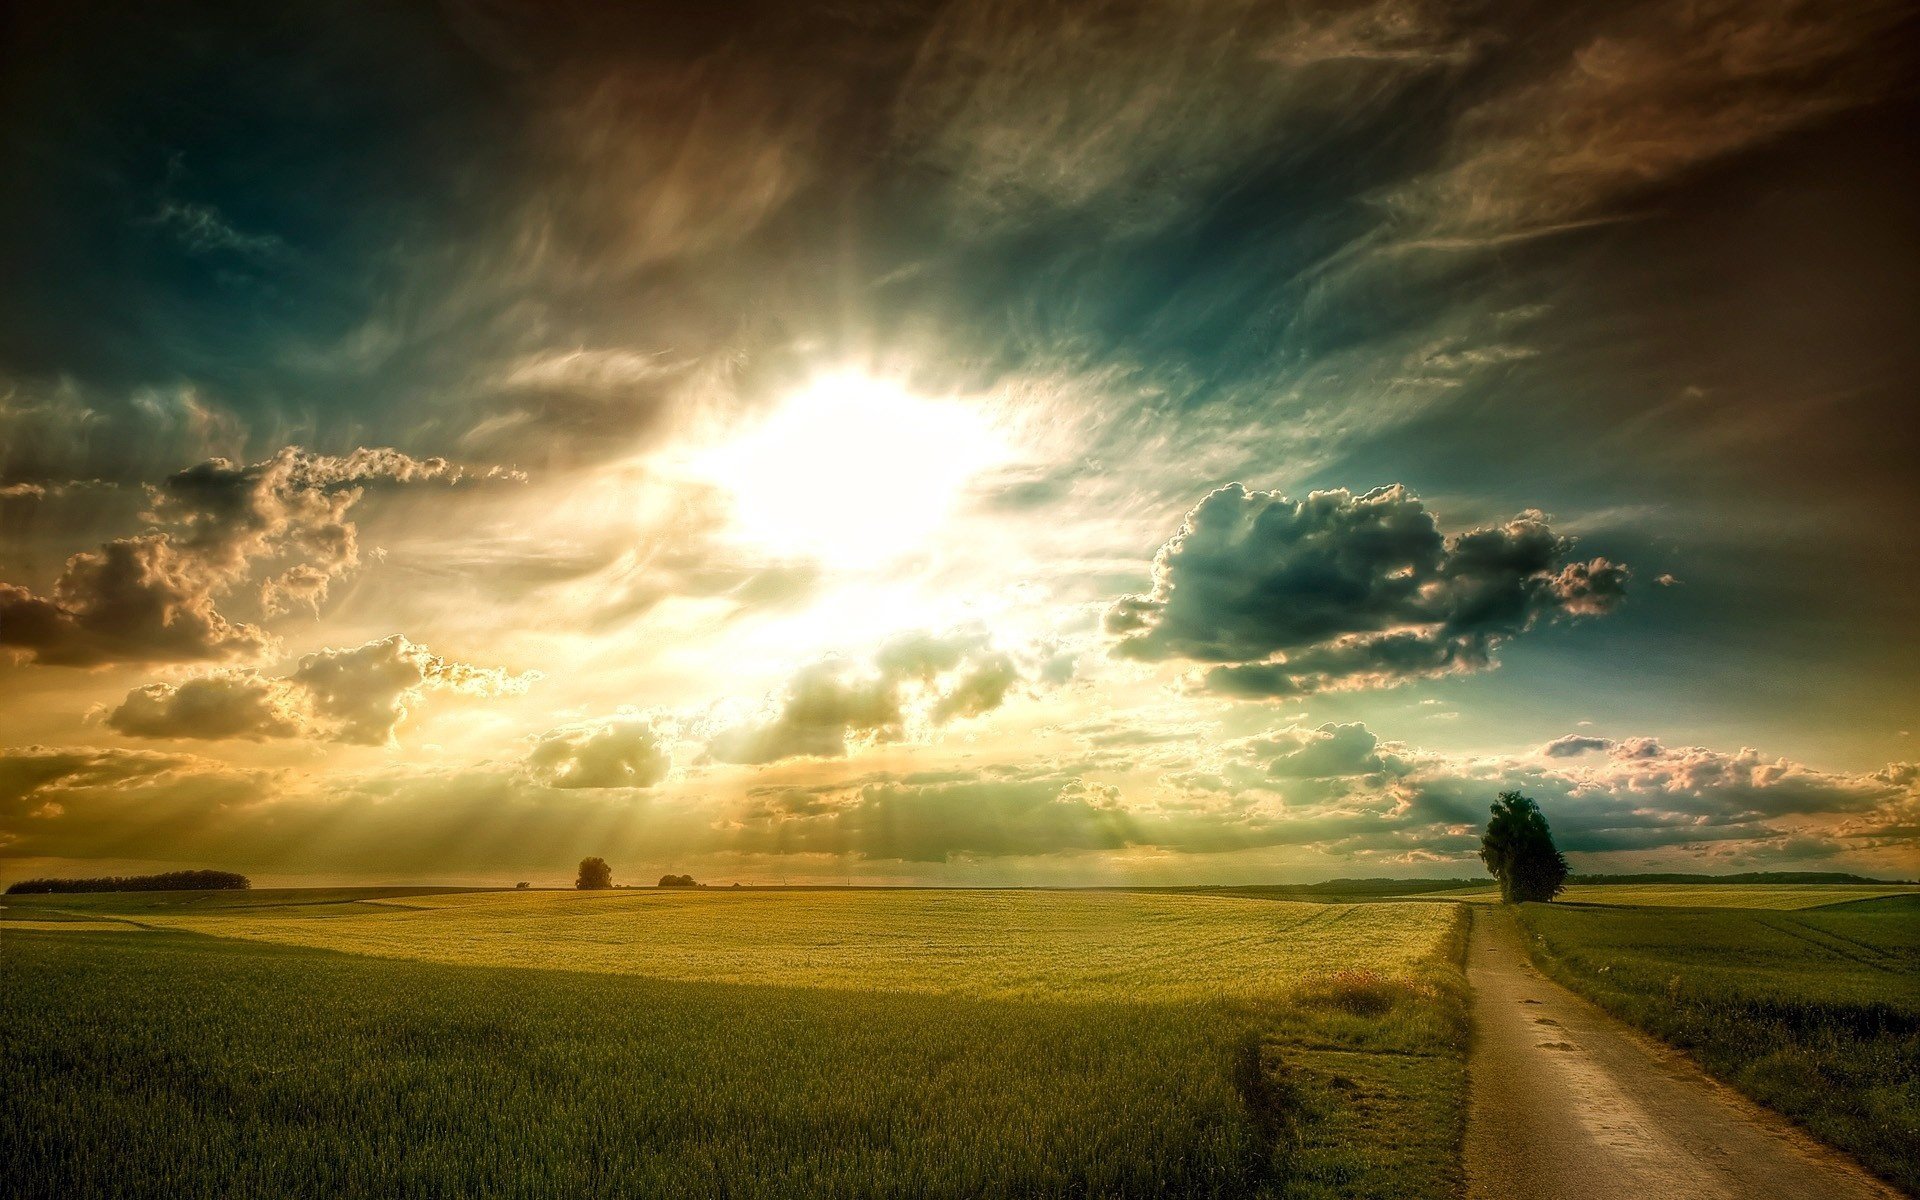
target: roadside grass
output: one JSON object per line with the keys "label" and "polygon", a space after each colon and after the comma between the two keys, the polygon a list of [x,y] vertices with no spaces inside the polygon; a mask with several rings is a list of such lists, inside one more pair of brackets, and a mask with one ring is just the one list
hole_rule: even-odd
{"label": "roadside grass", "polygon": [[1622,1018],[1692,1053],[1709,1072],[1786,1115],[1910,1193],[1920,1194],[1920,949],[1920,896],[1908,894],[1795,912],[1738,909],[1614,908],[1525,905],[1518,910],[1541,968]]}
{"label": "roadside grass", "polygon": [[[1705,884],[1570,884],[1555,903],[1582,905],[1637,907],[1734,908],[1743,909],[1798,910],[1898,896],[1920,897],[1920,887],[1906,885],[1709,883]],[[1473,902],[1499,902],[1499,893],[1490,887],[1435,894],[1435,898]]]}
{"label": "roadside grass", "polygon": [[[809,987],[797,948],[808,914],[800,907],[757,912],[739,896],[672,898],[671,905],[535,903],[505,941],[560,938],[544,960],[560,962],[595,944],[618,947],[619,971],[440,964],[182,932],[23,929],[0,921],[0,1133],[14,1196],[1036,1196],[1450,1197],[1458,1192],[1466,1014],[1457,911],[1366,905],[1374,915],[1341,941],[1298,931],[1316,952],[1295,952],[1254,986],[1218,977],[1256,969],[1298,924],[1248,930],[1236,954],[1211,913],[1049,908],[1012,914],[1001,905],[849,913],[838,894],[768,897],[804,903],[820,921],[813,948],[833,982]],[[352,931],[354,922],[399,920],[407,937],[433,934],[422,914],[452,922],[439,940],[456,944],[486,924],[456,896],[437,909],[383,909],[353,901],[304,911],[313,931]],[[667,962],[682,962],[689,938],[715,937],[727,975],[743,973],[735,957],[774,951],[755,982],[645,977],[631,969],[654,930]],[[1145,936],[1146,966],[1126,942],[1107,942],[1104,969],[1087,958],[1097,927]],[[991,988],[960,986],[948,956],[978,955]],[[850,930],[921,921],[863,946]],[[880,985],[850,987],[841,976],[859,959]],[[917,941],[942,953],[898,957]]]}

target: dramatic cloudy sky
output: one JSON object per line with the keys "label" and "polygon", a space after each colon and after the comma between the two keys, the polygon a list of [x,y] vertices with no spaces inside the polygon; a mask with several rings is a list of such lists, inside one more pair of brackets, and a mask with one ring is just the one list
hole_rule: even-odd
{"label": "dramatic cloudy sky", "polygon": [[1170,882],[1475,873],[1476,829],[1498,790],[1538,798],[1578,869],[1920,869],[1920,526],[1913,9],[1897,0],[1174,2],[595,5],[584,1],[120,5],[79,2],[9,10],[0,91],[0,876],[206,865],[293,879],[566,880],[580,855],[604,854],[622,879]]}

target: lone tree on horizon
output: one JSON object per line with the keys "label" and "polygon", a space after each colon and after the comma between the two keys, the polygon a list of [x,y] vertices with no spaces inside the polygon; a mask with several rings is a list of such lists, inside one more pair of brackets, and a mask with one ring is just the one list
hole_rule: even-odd
{"label": "lone tree on horizon", "polygon": [[1563,889],[1569,872],[1565,859],[1556,848],[1545,816],[1533,800],[1516,791],[1502,792],[1490,810],[1492,815],[1482,840],[1481,859],[1500,884],[1502,899],[1507,902],[1549,901]]}
{"label": "lone tree on horizon", "polygon": [[583,859],[580,864],[575,888],[583,890],[596,890],[611,889],[613,886],[611,868],[603,858],[592,856]]}

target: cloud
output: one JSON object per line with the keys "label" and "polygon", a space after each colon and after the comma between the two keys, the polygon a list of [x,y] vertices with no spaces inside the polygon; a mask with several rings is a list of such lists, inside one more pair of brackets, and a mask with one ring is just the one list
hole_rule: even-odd
{"label": "cloud", "polygon": [[304,695],[283,680],[266,677],[254,672],[223,670],[175,684],[155,683],[132,689],[118,706],[105,715],[106,725],[130,737],[255,740],[299,737],[307,734],[310,718]]}
{"label": "cloud", "polygon": [[187,249],[201,254],[224,252],[257,259],[270,259],[284,254],[287,248],[282,240],[270,234],[249,234],[238,229],[216,208],[210,205],[174,200],[168,200],[161,203],[148,219],[148,223],[168,231]]}
{"label": "cloud", "polygon": [[48,595],[0,582],[0,646],[34,663],[88,667],[117,662],[182,662],[256,658],[272,649],[273,637],[259,625],[229,619],[216,606],[265,566],[271,573],[257,584],[256,595],[265,616],[279,615],[297,603],[318,610],[332,581],[360,564],[357,530],[347,514],[375,483],[459,482],[473,478],[505,478],[497,472],[475,477],[442,459],[416,459],[391,449],[358,449],[344,456],[317,455],[290,446],[259,462],[243,465],[217,457],[175,473],[151,490],[151,530],[71,556]]}
{"label": "cloud", "polygon": [[441,658],[399,634],[351,648],[326,649],[302,657],[294,672],[274,678],[250,670],[224,669],[177,683],[153,683],[135,689],[104,718],[107,726],[130,737],[192,739],[244,739],[301,738],[370,745],[391,744],[398,728],[431,690],[483,697],[523,691],[538,675],[518,675]]}
{"label": "cloud", "polygon": [[458,436],[464,451],[526,463],[533,454],[550,464],[562,465],[630,455],[666,430],[692,400],[724,395],[730,364],[723,354],[710,363],[680,351],[641,353],[630,349],[573,347],[532,352],[506,363],[481,388],[467,427]]}
{"label": "cloud", "polygon": [[1256,744],[1275,751],[1266,764],[1267,774],[1277,778],[1324,778],[1374,774],[1386,770],[1389,762],[1377,752],[1379,740],[1363,723],[1323,725],[1310,732],[1296,732],[1283,739],[1269,739]]}
{"label": "cloud", "polygon": [[809,665],[792,678],[771,719],[743,723],[719,731],[708,742],[707,753],[721,763],[763,764],[794,756],[843,757],[852,745],[863,740],[892,740],[899,737],[904,720],[899,694],[899,679],[885,675],[856,675],[844,662],[832,661]]}
{"label": "cloud", "polygon": [[668,739],[650,720],[617,718],[611,720],[560,727],[540,735],[526,759],[530,775],[548,787],[563,789],[650,788],[664,780],[671,765]]}
{"label": "cloud", "polygon": [[1882,94],[1897,83],[1896,57],[1859,53],[1905,21],[1907,8],[1892,0],[1833,6],[1794,0],[1706,0],[1700,3],[1621,6],[1562,58],[1531,81],[1502,91],[1461,116],[1452,130],[1449,161],[1438,171],[1394,192],[1391,205],[1416,216],[1426,237],[1449,239],[1500,239],[1549,231],[1595,217],[1626,197],[1674,179],[1692,167],[1732,154]]}
{"label": "cloud", "polygon": [[895,137],[904,149],[951,181],[952,220],[961,231],[996,230],[1049,209],[1090,211],[1131,230],[1155,227],[1207,192],[1256,143],[1267,155],[1305,155],[1316,139],[1361,113],[1374,111],[1428,71],[1462,61],[1470,48],[1444,6],[1411,0],[1380,0],[1339,9],[1210,0],[1186,4],[1036,6],[1006,0],[949,6],[925,36],[894,105]]}
{"label": "cloud", "polygon": [[1628,570],[1604,559],[1569,563],[1572,541],[1553,532],[1543,514],[1528,511],[1501,525],[1446,537],[1420,500],[1397,484],[1356,496],[1345,489],[1312,493],[1303,502],[1233,484],[1207,495],[1155,557],[1151,592],[1122,598],[1107,613],[1106,628],[1119,637],[1116,654],[1146,661],[1177,659],[1220,664],[1205,677],[1211,689],[1232,695],[1268,697],[1397,684],[1413,678],[1490,668],[1496,647],[1548,618],[1607,613],[1623,598]]}
{"label": "cloud", "polygon": [[735,850],[746,853],[829,854],[912,863],[1116,850],[1135,843],[1141,836],[1114,786],[1092,783],[1073,775],[1003,770],[943,779],[879,776],[842,788],[770,789],[756,793],[736,819]]}
{"label": "cloud", "polygon": [[89,388],[66,376],[45,382],[0,375],[0,479],[10,483],[50,485],[85,479],[128,484],[148,479],[183,462],[238,452],[246,440],[242,421],[197,388],[185,384],[169,387],[142,387],[123,392]]}
{"label": "cloud", "polygon": [[[1885,826],[1884,815],[1911,803],[1920,790],[1920,772],[1900,763],[1872,773],[1827,772],[1748,749],[1730,753],[1697,746],[1670,748],[1654,738],[1601,739],[1572,735],[1551,741],[1534,755],[1462,757],[1381,744],[1363,725],[1329,725],[1313,731],[1293,729],[1229,745],[1214,790],[1241,797],[1271,794],[1286,798],[1298,832],[1326,839],[1329,849],[1348,852],[1409,844],[1440,846],[1477,831],[1492,796],[1513,788],[1536,798],[1547,811],[1562,849],[1585,853],[1694,848],[1725,842],[1763,843],[1786,836],[1834,838],[1836,845]],[[1577,764],[1564,760],[1600,754]]]}
{"label": "cloud", "polygon": [[865,668],[838,658],[810,664],[794,674],[769,714],[723,726],[708,742],[707,754],[718,762],[763,764],[794,757],[839,758],[860,744],[901,740],[911,722],[937,726],[958,719],[981,716],[1000,707],[1018,688],[1063,681],[1066,675],[1052,647],[1041,647],[1022,657],[996,647],[989,636],[977,630],[939,634],[920,632],[899,635],[882,645]]}
{"label": "cloud", "polygon": [[1611,739],[1589,736],[1569,734],[1556,739],[1542,747],[1541,752],[1546,757],[1573,757],[1589,752],[1609,749],[1613,744]]}
{"label": "cloud", "polygon": [[0,647],[43,665],[92,666],[115,662],[191,661],[256,657],[270,650],[273,638],[258,626],[229,620],[215,609],[215,595],[228,581],[179,548],[164,532],[116,540],[70,558],[48,597],[15,585],[0,583]]}
{"label": "cloud", "polygon": [[275,776],[268,772],[244,770],[198,756],[130,750],[29,746],[0,749],[0,848],[11,853],[143,858],[156,850],[162,858],[179,843],[199,836],[217,817],[262,799]]}
{"label": "cloud", "polygon": [[[1899,763],[1868,773],[1827,772],[1751,750],[1724,752],[1631,738],[1578,765],[1530,754],[1461,757],[1389,743],[1359,724],[1285,729],[1233,743],[1200,742],[1191,769],[1155,784],[1107,779],[1089,762],[1047,760],[821,778],[727,794],[681,794],[666,785],[664,734],[645,718],[618,718],[565,727],[541,736],[527,762],[444,771],[408,769],[322,781],[237,769],[191,755],[101,749],[28,747],[0,751],[0,842],[10,855],[218,861],[242,869],[482,872],[541,865],[558,871],[588,852],[652,862],[831,857],[877,863],[932,864],[1143,852],[1182,856],[1204,872],[1204,856],[1274,850],[1282,861],[1334,870],[1434,863],[1469,871],[1492,796],[1518,789],[1542,803],[1562,848],[1597,866],[1611,854],[1696,867],[1833,860],[1900,872],[1920,838],[1920,764]],[[622,789],[652,787],[643,807]]]}

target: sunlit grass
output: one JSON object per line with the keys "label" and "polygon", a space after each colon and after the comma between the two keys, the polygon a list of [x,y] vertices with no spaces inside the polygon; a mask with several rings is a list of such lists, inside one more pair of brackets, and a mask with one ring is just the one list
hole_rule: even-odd
{"label": "sunlit grass", "polygon": [[[23,1195],[582,1196],[1446,1197],[1456,1193],[1466,1045],[1458,908],[1444,905],[1329,905],[1091,893],[714,892],[310,897],[300,905],[199,908],[128,901],[145,932],[0,931],[0,1126],[16,1131],[10,1163]],[[113,904],[78,905],[99,921]]]}
{"label": "sunlit grass", "polygon": [[139,919],[152,925],[363,954],[465,965],[558,968],[677,980],[1059,1000],[1119,999],[1139,1002],[1272,996],[1312,975],[1357,965],[1389,974],[1404,973],[1432,954],[1455,918],[1445,906],[1385,904],[1324,905],[1225,898],[1088,892],[893,891],[503,892],[409,897],[344,906],[152,912]]}
{"label": "sunlit grass", "polygon": [[[1902,895],[1920,895],[1920,888],[1902,885],[1796,884],[1572,884],[1555,901],[1560,903],[1629,907],[1685,907],[1759,909],[1789,911]],[[1499,894],[1491,888],[1435,894],[1437,898],[1475,902],[1498,902]]]}
{"label": "sunlit grass", "polygon": [[1527,904],[1520,911],[1543,967],[1620,1016],[1695,1054],[1709,1071],[1801,1122],[1909,1191],[1920,1191],[1920,1055],[1920,896],[1906,895],[1803,911],[1586,908]]}

